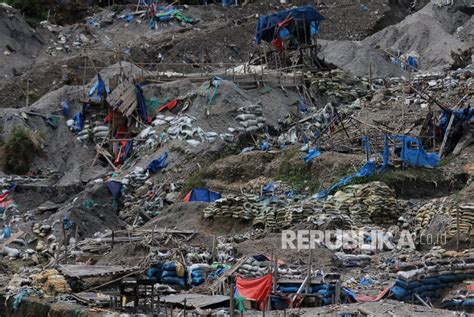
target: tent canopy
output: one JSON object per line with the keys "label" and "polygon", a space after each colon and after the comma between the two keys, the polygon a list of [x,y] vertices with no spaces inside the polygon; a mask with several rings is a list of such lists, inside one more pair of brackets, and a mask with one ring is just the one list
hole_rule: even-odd
{"label": "tent canopy", "polygon": [[[272,42],[278,34],[279,24],[286,20],[286,22],[280,26],[286,25],[287,21],[291,20],[295,22],[298,25],[303,25],[303,27],[312,27],[316,33],[319,24],[324,18],[313,6],[308,5],[286,10],[270,15],[260,17],[257,23],[256,34],[256,44],[260,44],[262,40],[268,42]],[[313,31],[309,29],[308,34]]]}
{"label": "tent canopy", "polygon": [[210,191],[209,189],[203,188],[194,188],[188,192],[184,198],[184,202],[190,202],[194,201],[205,202],[213,202],[221,198],[221,194],[217,192]]}

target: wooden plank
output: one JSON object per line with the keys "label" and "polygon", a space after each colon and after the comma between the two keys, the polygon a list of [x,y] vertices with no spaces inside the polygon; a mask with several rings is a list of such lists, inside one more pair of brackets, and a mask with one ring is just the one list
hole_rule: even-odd
{"label": "wooden plank", "polygon": [[247,259],[247,257],[243,257],[230,269],[226,271],[217,279],[214,282],[211,286],[212,290],[216,288],[230,276],[236,272],[240,267],[240,266],[244,264]]}
{"label": "wooden plank", "polygon": [[19,231],[15,233],[14,233],[7,239],[1,243],[0,244],[0,248],[3,248],[3,246],[7,246],[15,240],[21,237],[24,233],[23,231]]}
{"label": "wooden plank", "polygon": [[220,304],[224,305],[229,300],[229,296],[219,295],[210,295],[196,294],[190,293],[192,294],[181,294],[171,295],[160,297],[160,302],[164,302],[168,304],[175,304],[184,305],[184,301],[186,300],[186,307],[195,308],[206,308],[206,307]]}
{"label": "wooden plank", "polygon": [[63,274],[67,276],[77,277],[80,278],[97,276],[110,275],[116,274],[125,273],[136,270],[136,268],[132,268],[121,266],[107,266],[85,265],[58,265],[58,270]]}

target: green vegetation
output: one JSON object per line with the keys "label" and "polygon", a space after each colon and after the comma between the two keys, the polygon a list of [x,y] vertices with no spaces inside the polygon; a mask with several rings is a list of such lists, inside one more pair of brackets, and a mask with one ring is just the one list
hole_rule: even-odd
{"label": "green vegetation", "polygon": [[206,183],[205,179],[206,171],[204,168],[201,168],[192,173],[183,186],[182,191],[181,189],[181,194],[184,195],[190,191],[191,189],[199,187],[206,187]]}
{"label": "green vegetation", "polygon": [[308,187],[310,192],[314,192],[320,188],[321,184],[319,180],[319,176],[316,170],[312,168],[312,165],[305,164],[303,160],[299,157],[300,153],[297,149],[291,149],[285,153],[285,156],[282,162],[278,168],[275,175],[276,179],[283,181],[289,184],[297,190],[302,190]]}
{"label": "green vegetation", "polygon": [[352,180],[351,184],[365,184],[371,182],[378,181],[383,182],[390,186],[391,185],[396,185],[408,181],[416,182],[419,181],[423,183],[436,183],[441,182],[445,180],[445,178],[440,170],[436,169],[430,169],[411,168],[404,170],[398,169],[390,171],[384,173],[376,174],[372,176],[363,178],[356,178]]}
{"label": "green vegetation", "polygon": [[32,134],[29,130],[19,126],[15,126],[2,148],[1,153],[1,164],[4,171],[16,174],[25,174],[30,170],[30,166],[37,154],[39,154],[41,147],[38,137]]}
{"label": "green vegetation", "polygon": [[5,0],[6,3],[19,10],[23,13],[26,17],[31,19],[30,22],[37,22],[46,19],[47,15],[47,10],[40,0]]}

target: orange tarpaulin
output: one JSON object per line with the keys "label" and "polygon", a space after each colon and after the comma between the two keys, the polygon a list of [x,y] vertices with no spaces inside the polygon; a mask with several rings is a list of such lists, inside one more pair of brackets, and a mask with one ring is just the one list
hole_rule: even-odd
{"label": "orange tarpaulin", "polygon": [[236,283],[236,287],[239,295],[247,299],[255,300],[260,310],[264,310],[267,303],[268,297],[272,289],[272,275],[268,274],[260,278],[252,279],[244,279],[237,275]]}

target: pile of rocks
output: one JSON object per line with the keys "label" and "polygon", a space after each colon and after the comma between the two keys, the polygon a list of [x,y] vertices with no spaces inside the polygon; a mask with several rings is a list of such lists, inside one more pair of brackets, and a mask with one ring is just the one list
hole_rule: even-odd
{"label": "pile of rocks", "polygon": [[97,39],[93,36],[88,36],[82,32],[78,32],[77,30],[69,30],[68,28],[52,24],[47,21],[43,21],[39,24],[57,36],[56,40],[51,39],[51,44],[47,48],[46,52],[52,56],[56,56],[60,52],[69,52],[75,49],[80,49],[80,48],[97,42]]}

